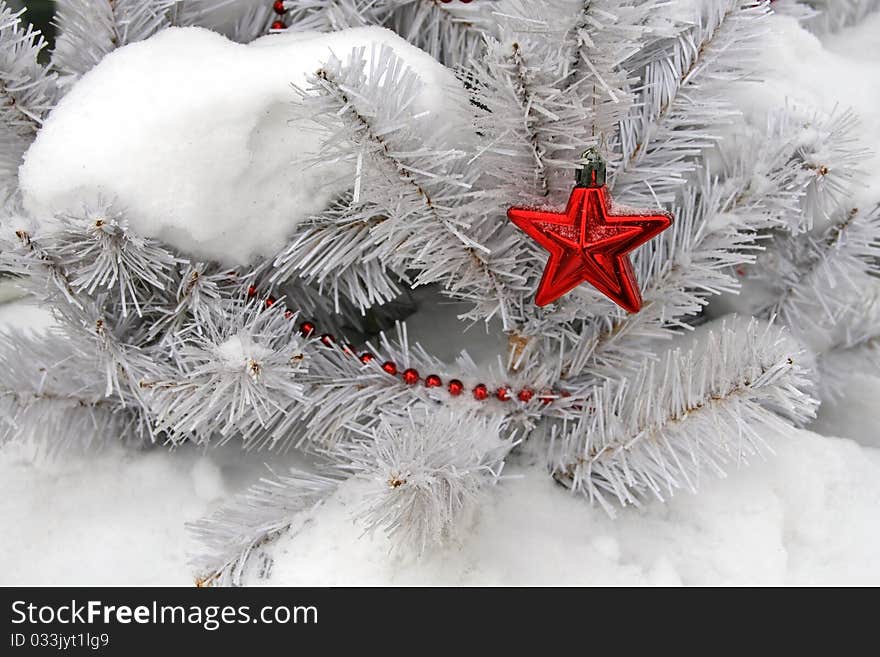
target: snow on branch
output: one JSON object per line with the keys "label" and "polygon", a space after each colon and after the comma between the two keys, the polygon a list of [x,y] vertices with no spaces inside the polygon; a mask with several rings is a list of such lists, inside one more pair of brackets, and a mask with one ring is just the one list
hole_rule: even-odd
{"label": "snow on branch", "polygon": [[[356,205],[363,203],[382,208],[394,219],[407,220],[414,224],[423,217],[457,237],[462,243],[473,248],[483,248],[473,243],[462,233],[463,223],[452,210],[466,199],[475,175],[466,170],[463,151],[454,147],[464,136],[455,132],[460,128],[454,120],[417,109],[414,104],[422,83],[417,73],[405,64],[390,47],[382,46],[372,56],[368,65],[364,48],[356,48],[347,64],[333,58],[312,77],[310,89],[298,90],[303,99],[304,115],[327,131],[321,158],[353,162],[356,166],[352,203]],[[424,129],[430,120],[438,123],[433,131]]]}
{"label": "snow on branch", "polygon": [[646,362],[630,380],[608,382],[595,390],[595,395],[576,424],[555,429],[550,454],[552,474],[560,482],[614,514],[613,503],[639,505],[647,496],[662,500],[681,487],[694,492],[705,472],[722,475],[727,464],[738,465],[769,448],[765,441],[814,416],[817,403],[809,396],[810,380],[798,349],[783,330],[752,321],[745,330],[723,327],[719,333],[710,332],[704,346],[685,352],[673,350],[660,362]]}

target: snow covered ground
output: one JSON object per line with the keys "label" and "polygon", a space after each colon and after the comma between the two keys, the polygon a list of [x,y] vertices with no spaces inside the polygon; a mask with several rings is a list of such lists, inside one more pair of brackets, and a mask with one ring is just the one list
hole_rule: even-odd
{"label": "snow covered ground", "polygon": [[[775,456],[731,473],[726,479],[701,481],[699,495],[679,494],[668,503],[624,510],[613,520],[557,486],[524,454],[505,471],[505,479],[493,489],[456,544],[420,560],[392,555],[383,536],[366,536],[350,519],[350,509],[359,502],[359,483],[345,484],[318,513],[268,549],[274,564],[269,578],[252,583],[285,584],[659,584],[880,584],[880,377],[862,376],[853,380],[841,402],[823,408],[812,430],[795,431],[777,446]],[[201,517],[266,472],[262,454],[244,454],[230,447],[203,453],[194,449],[137,453],[118,449],[49,461],[27,446],[6,445],[0,451],[0,518],[7,529],[0,541],[0,584],[192,584],[192,574],[185,563],[190,546],[183,523]],[[774,17],[766,55],[775,78],[754,95],[755,105],[789,98],[830,108],[853,106],[863,121],[866,146],[880,144],[880,14],[822,44],[788,18]],[[45,321],[39,310],[22,302],[0,306],[0,324],[39,325]],[[446,332],[434,322],[415,322],[410,335],[430,344]],[[880,177],[876,158],[866,166],[874,174],[865,193],[878,196]],[[273,468],[282,472],[284,464],[272,455]]]}
{"label": "snow covered ground", "polygon": [[[282,539],[269,550],[275,562],[270,578],[252,583],[296,585],[463,584],[529,585],[550,584],[655,585],[702,584],[880,584],[880,449],[799,430],[778,445],[776,456],[733,473],[726,480],[704,480],[699,495],[680,494],[668,503],[625,510],[614,520],[554,484],[539,467],[514,463],[466,529],[460,542],[420,561],[392,556],[383,536],[366,537],[350,519],[350,508],[359,502],[359,485],[346,485],[297,532]],[[115,450],[55,462],[35,461],[29,449],[7,446],[0,451],[0,516],[9,530],[0,542],[1,584],[192,584],[185,557],[192,548],[183,527],[265,472],[261,457],[233,450],[134,453]],[[857,406],[845,430],[879,441],[866,432],[880,423],[880,410]],[[880,380],[873,379],[870,391],[880,396]]]}

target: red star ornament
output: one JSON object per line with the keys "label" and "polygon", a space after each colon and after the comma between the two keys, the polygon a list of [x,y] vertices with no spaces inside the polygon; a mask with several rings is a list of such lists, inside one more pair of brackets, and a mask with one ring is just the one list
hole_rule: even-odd
{"label": "red star ornament", "polygon": [[588,282],[614,302],[629,312],[636,313],[641,309],[642,299],[628,254],[671,226],[673,218],[667,214],[612,214],[609,193],[604,185],[604,166],[600,176],[591,171],[591,181],[601,180],[602,185],[578,186],[573,190],[564,214],[525,208],[510,208],[507,213],[510,220],[549,252],[550,256],[535,297],[535,303],[539,306],[550,304],[584,282]]}

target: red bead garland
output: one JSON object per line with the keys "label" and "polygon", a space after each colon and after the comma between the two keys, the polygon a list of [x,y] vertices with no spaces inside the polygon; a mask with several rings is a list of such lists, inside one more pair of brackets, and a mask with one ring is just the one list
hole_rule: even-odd
{"label": "red bead garland", "polygon": [[[377,358],[373,353],[365,352],[358,355],[352,345],[345,345],[341,347],[345,354],[356,357],[366,366]],[[404,383],[411,386],[416,385],[421,379],[419,372],[414,368],[407,368],[400,375]],[[489,399],[492,394],[486,384],[478,383],[472,390],[473,398],[481,402]],[[447,385],[447,390],[451,397],[458,397],[466,390],[463,382],[457,379],[451,379]],[[495,399],[504,402],[513,400],[513,392],[509,386],[504,385],[497,388],[494,392]],[[551,390],[544,390],[539,398],[542,403],[550,404],[558,397],[569,397],[567,392],[556,393]],[[316,334],[316,325],[309,320],[299,323],[299,333],[307,338]],[[519,390],[514,397],[522,403],[528,403],[534,398],[535,392],[527,387]],[[443,386],[442,378],[436,374],[430,374],[425,377],[424,382],[426,388],[439,388]],[[391,360],[381,363],[382,371],[396,378],[399,373],[398,365]],[[324,333],[319,338],[322,344],[329,348],[336,347],[337,342],[335,336],[329,333]],[[279,302],[274,296],[268,295],[262,303],[269,309]],[[252,299],[258,297],[258,289],[252,285],[247,289],[247,298]],[[286,308],[284,315],[286,319],[294,319],[295,313]]]}

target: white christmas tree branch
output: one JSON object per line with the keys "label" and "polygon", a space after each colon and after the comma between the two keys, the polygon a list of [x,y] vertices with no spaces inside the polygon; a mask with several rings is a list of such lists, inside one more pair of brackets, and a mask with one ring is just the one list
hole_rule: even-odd
{"label": "white christmas tree branch", "polygon": [[575,426],[565,426],[554,432],[551,450],[551,468],[557,480],[613,513],[613,503],[639,505],[646,496],[662,500],[679,488],[695,490],[705,471],[722,474],[725,464],[743,464],[749,457],[766,450],[766,440],[789,426],[806,421],[815,414],[816,402],[809,396],[810,382],[797,347],[781,330],[752,323],[744,330],[724,327],[718,334],[710,333],[705,345],[685,353],[675,350],[660,362],[648,362],[629,380],[607,383],[597,388],[591,403]]}
{"label": "white christmas tree branch", "polygon": [[459,519],[475,508],[486,486],[495,482],[500,474],[506,457],[516,444],[503,416],[488,417],[446,408],[409,414],[402,424],[384,421],[361,437],[339,446],[337,459],[345,463],[342,468],[367,484],[362,505],[357,512],[367,532],[384,531],[397,550],[420,554],[455,537]]}
{"label": "white christmas tree branch", "polygon": [[143,40],[170,25],[169,12],[180,0],[56,0],[56,22],[59,32],[53,54],[53,65],[63,76],[65,84],[69,84],[96,65],[106,54],[129,43]]}
{"label": "white christmas tree branch", "polygon": [[718,128],[732,121],[736,115],[724,98],[725,86],[753,74],[756,60],[762,52],[762,39],[765,34],[762,18],[768,14],[768,3],[749,0],[725,0],[704,4],[694,25],[668,42],[640,72],[642,88],[633,111],[622,123],[620,134],[622,159],[609,184],[620,201],[640,207],[670,202],[688,173],[696,168],[696,160],[703,150],[715,144]]}
{"label": "white christmas tree branch", "polygon": [[13,12],[4,1],[0,1],[0,203],[17,191],[18,169],[23,154],[35,136],[55,101],[56,91],[56,76],[39,62],[38,57],[47,44],[42,36],[29,25],[24,25],[21,20],[22,12]]}
{"label": "white christmas tree branch", "polygon": [[857,208],[844,210],[822,234],[783,238],[777,242],[776,253],[779,296],[764,313],[779,315],[792,330],[809,341],[816,341],[816,335],[810,336],[811,331],[834,332],[836,328],[848,324],[865,312],[864,291],[870,285],[869,280],[880,274],[880,205],[866,210]]}
{"label": "white christmas tree branch", "polygon": [[491,13],[494,7],[492,2],[454,3],[444,3],[433,0],[369,0],[367,4],[383,24],[396,32],[446,65],[452,67],[466,63],[480,52],[484,44],[484,34],[491,31],[493,26]]}
{"label": "white christmas tree branch", "polygon": [[237,497],[225,507],[208,517],[189,524],[188,528],[203,548],[203,552],[193,557],[191,563],[197,574],[197,583],[201,586],[239,586],[250,559],[266,544],[289,531],[299,518],[318,505],[337,488],[340,479],[318,474],[294,471],[289,474],[265,479]]}
{"label": "white christmas tree branch", "polygon": [[151,439],[148,423],[135,406],[107,394],[101,383],[103,373],[92,348],[64,333],[56,330],[37,335],[20,332],[4,332],[0,338],[0,444],[13,440],[39,446],[52,453],[72,448],[82,449],[101,444],[109,440],[135,441],[140,442]]}

